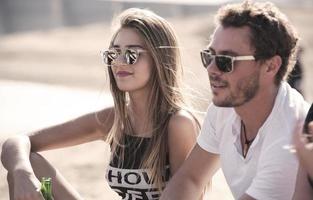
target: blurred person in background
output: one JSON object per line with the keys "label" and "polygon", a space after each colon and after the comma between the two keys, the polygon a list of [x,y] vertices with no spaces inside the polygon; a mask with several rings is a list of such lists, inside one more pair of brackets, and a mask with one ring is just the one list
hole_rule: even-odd
{"label": "blurred person in background", "polygon": [[1,157],[3,165],[7,170],[10,195],[10,199],[43,199],[40,190],[40,177],[52,177],[52,182],[54,199],[68,200],[73,199],[83,199],[80,195],[48,161],[36,152],[71,146],[102,139],[111,145],[111,160],[106,173],[106,178],[111,188],[115,191],[124,199],[142,199],[146,200],[159,199],[160,194],[169,178],[176,172],[188,155],[195,143],[199,128],[199,124],[187,105],[180,90],[180,76],[182,72],[176,36],[168,22],[151,11],[136,8],[126,10],[118,17],[116,31],[112,38],[108,49],[102,52],[103,58],[108,70],[112,95],[114,99],[114,106],[79,117],[71,121],[32,133],[28,135],[21,135],[10,138],[4,143]]}
{"label": "blurred person in background", "polygon": [[303,95],[302,83],[303,81],[303,69],[302,56],[304,49],[300,45],[297,53],[297,57],[295,65],[291,72],[289,74],[288,79],[287,79],[290,86],[294,88]]}
{"label": "blurred person in background", "polygon": [[271,2],[256,3],[249,1],[244,1],[243,3],[226,5],[219,9],[216,17],[217,25],[207,48],[201,52],[202,62],[208,73],[213,96],[212,103],[209,107],[197,143],[187,159],[171,180],[162,194],[161,200],[190,200],[199,197],[203,188],[221,165],[226,180],[235,199],[246,200],[261,199],[272,200],[287,200],[292,198],[294,192],[298,167],[298,161],[295,155],[286,151],[283,147],[292,143],[292,138],[297,122],[303,122],[309,106],[304,100],[301,94],[291,87],[285,80],[288,70],[292,65],[297,48],[298,36],[285,15]]}

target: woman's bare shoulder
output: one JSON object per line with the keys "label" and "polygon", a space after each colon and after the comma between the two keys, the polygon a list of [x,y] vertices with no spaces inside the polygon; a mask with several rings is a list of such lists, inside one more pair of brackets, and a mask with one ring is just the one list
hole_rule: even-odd
{"label": "woman's bare shoulder", "polygon": [[179,110],[173,115],[172,116],[169,122],[169,131],[171,131],[171,130],[175,132],[180,130],[184,130],[184,129],[192,131],[192,132],[199,129],[199,125],[197,120],[195,116],[191,113],[189,111],[183,110]]}

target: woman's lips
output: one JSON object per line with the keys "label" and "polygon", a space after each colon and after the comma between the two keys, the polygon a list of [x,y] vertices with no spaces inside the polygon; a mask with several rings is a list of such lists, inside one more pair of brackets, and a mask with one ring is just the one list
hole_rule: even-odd
{"label": "woman's lips", "polygon": [[126,71],[119,71],[115,74],[119,77],[126,77],[131,75],[134,74]]}

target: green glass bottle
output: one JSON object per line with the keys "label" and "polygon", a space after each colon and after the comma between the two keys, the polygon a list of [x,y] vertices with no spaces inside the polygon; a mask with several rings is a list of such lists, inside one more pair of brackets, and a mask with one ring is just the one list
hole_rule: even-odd
{"label": "green glass bottle", "polygon": [[43,177],[42,176],[41,185],[41,192],[45,200],[53,200],[52,193],[52,185],[51,178]]}

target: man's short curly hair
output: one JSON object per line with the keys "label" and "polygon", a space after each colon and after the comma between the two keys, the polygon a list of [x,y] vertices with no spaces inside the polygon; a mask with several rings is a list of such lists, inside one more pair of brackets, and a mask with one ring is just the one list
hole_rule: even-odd
{"label": "man's short curly hair", "polygon": [[257,60],[263,61],[272,57],[278,54],[282,59],[282,64],[276,76],[275,83],[278,85],[285,77],[290,70],[289,68],[293,67],[294,63],[299,39],[295,30],[290,23],[285,15],[273,4],[269,2],[261,3],[253,3],[249,1],[246,1],[240,4],[231,4],[220,8],[216,16],[216,24],[221,25],[226,28],[229,27],[239,27],[248,26],[251,31],[251,39],[250,37],[251,44],[255,49],[255,56]]}

